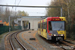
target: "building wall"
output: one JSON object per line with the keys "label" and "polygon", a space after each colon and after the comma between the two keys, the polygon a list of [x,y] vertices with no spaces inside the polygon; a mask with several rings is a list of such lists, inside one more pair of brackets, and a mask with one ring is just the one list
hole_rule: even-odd
{"label": "building wall", "polygon": [[[38,28],[38,22],[42,20],[42,18],[21,18],[21,22],[22,22],[21,25],[22,26],[23,26],[23,22],[22,21],[29,21],[30,23],[30,29],[32,29],[37,30]],[[22,28],[23,28],[24,27],[22,27]]]}
{"label": "building wall", "polygon": [[32,20],[28,21],[30,22],[30,29],[32,29],[37,30],[38,28],[38,22],[41,20]]}

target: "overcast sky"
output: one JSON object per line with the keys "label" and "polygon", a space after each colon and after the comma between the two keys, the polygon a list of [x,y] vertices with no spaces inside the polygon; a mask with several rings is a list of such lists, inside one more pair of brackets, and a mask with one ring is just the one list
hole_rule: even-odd
{"label": "overcast sky", "polygon": [[[16,0],[16,5],[23,5],[36,6],[48,6],[49,3],[50,5],[51,0]],[[23,11],[23,10],[27,12],[29,15],[30,16],[44,16],[46,13],[46,9],[44,8],[26,8],[22,7],[18,7],[17,6],[16,11],[20,10]],[[0,0],[1,1],[0,4],[6,4],[11,5],[15,5],[15,0]],[[15,8],[10,8],[10,10],[15,10]]]}

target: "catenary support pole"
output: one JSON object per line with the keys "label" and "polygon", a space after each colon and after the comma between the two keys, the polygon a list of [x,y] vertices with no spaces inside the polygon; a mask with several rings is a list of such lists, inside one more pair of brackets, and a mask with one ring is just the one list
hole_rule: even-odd
{"label": "catenary support pole", "polygon": [[62,7],[61,9],[61,18],[62,16]]}
{"label": "catenary support pole", "polygon": [[10,15],[9,17],[9,33],[10,31]]}

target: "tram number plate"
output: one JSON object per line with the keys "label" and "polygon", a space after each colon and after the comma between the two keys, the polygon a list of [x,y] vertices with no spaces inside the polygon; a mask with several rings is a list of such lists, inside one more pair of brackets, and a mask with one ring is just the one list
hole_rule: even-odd
{"label": "tram number plate", "polygon": [[61,37],[58,37],[58,39],[61,39]]}

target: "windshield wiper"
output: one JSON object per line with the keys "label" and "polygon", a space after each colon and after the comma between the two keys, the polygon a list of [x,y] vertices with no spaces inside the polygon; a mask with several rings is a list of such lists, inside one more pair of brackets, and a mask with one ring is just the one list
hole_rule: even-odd
{"label": "windshield wiper", "polygon": [[60,29],[61,29],[63,25],[62,24],[58,31],[60,31]]}

